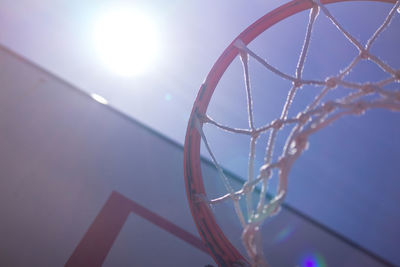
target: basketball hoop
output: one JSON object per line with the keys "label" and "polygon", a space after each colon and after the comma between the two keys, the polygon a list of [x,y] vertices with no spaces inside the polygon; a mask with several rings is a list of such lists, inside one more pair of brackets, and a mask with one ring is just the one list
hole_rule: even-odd
{"label": "basketball hoop", "polygon": [[[381,25],[364,46],[344,28],[324,5],[343,1],[339,0],[312,1],[308,0],[294,0],[265,15],[242,32],[225,50],[214,65],[200,89],[194,104],[187,129],[184,152],[184,169],[187,195],[192,214],[199,232],[211,255],[219,266],[267,266],[261,243],[260,227],[265,220],[278,212],[287,192],[288,176],[292,165],[307,148],[309,136],[347,115],[361,115],[368,110],[377,108],[400,112],[400,89],[390,90],[384,89],[387,84],[400,84],[400,70],[391,67],[371,52],[370,48],[381,34],[389,25],[399,7],[400,2],[393,0],[376,0],[394,5]],[[344,36],[359,52],[344,70],[338,71],[337,75],[321,80],[305,80],[302,76],[314,24],[319,14],[327,17]],[[273,66],[248,47],[251,42],[273,25],[295,14],[310,8],[309,22],[294,76],[284,73]],[[238,129],[220,124],[207,115],[207,109],[216,86],[235,57],[241,58],[245,80],[249,129]],[[203,130],[203,124],[211,124],[220,129],[236,134],[247,135],[250,140],[249,167],[247,180],[240,190],[234,191],[212,151]],[[279,77],[291,82],[286,101],[278,118],[258,128],[255,125],[253,116],[252,95],[248,68],[249,58],[254,60]],[[242,240],[248,255],[249,261],[238,252],[225,235],[217,223],[209,206],[227,200],[232,200],[237,215],[243,227]],[[202,140],[227,191],[216,199],[208,199],[203,182],[201,167],[200,145]],[[390,77],[377,82],[354,83],[343,80],[361,60],[367,60],[375,64]],[[295,117],[288,117],[288,113],[297,91],[306,85],[322,88],[313,101]],[[254,174],[255,142],[261,133],[269,133],[269,139],[266,148],[265,160],[257,176]],[[285,126],[291,126],[292,129],[286,140],[281,156],[275,162],[272,156],[277,133]],[[273,171],[279,172],[279,185],[275,195],[269,202],[266,197],[267,183]],[[342,98],[324,102],[324,96],[339,86],[349,89],[351,92]],[[251,195],[257,186],[262,189],[255,209],[253,206]],[[247,198],[246,217],[238,202],[241,197]]]}

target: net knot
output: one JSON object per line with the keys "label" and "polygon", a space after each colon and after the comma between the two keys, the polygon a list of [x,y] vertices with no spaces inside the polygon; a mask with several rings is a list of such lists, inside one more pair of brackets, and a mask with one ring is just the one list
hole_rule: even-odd
{"label": "net knot", "polygon": [[376,85],[369,83],[365,83],[367,84],[362,85],[361,90],[366,93],[368,94],[373,92],[376,91],[377,87]]}
{"label": "net knot", "polygon": [[299,153],[300,153],[308,148],[308,142],[307,135],[303,134],[299,134],[292,142],[291,145],[291,149],[290,154],[293,155]]}
{"label": "net knot", "polygon": [[271,175],[271,166],[269,164],[265,164],[260,168],[260,172],[259,176],[263,178],[269,178]]}
{"label": "net knot", "polygon": [[299,88],[302,87],[303,83],[300,79],[297,79],[293,81],[293,85],[295,88]]}
{"label": "net knot", "polygon": [[271,122],[273,123],[271,125],[274,129],[279,130],[283,125],[283,121],[281,119],[277,119]]}
{"label": "net knot", "polygon": [[239,50],[244,51],[246,47],[245,43],[240,39],[236,39],[234,42],[234,46],[239,49]]}
{"label": "net knot", "polygon": [[253,139],[257,139],[259,137],[260,133],[260,131],[256,130],[252,130],[251,132],[251,136]]}
{"label": "net knot", "polygon": [[234,201],[239,201],[241,197],[241,194],[236,194],[233,192],[232,191],[229,195],[230,198]]}
{"label": "net knot", "polygon": [[299,134],[295,139],[295,143],[296,149],[297,149],[301,151],[306,150],[308,146],[308,142],[307,135],[303,134]]}
{"label": "net knot", "polygon": [[361,50],[359,55],[361,59],[368,59],[370,58],[370,54],[369,54],[368,50],[363,49],[362,52]]}
{"label": "net knot", "polygon": [[399,68],[396,72],[395,70],[395,76],[394,76],[397,82],[400,82],[400,70]]}
{"label": "net knot", "polygon": [[332,112],[335,108],[335,103],[331,101],[329,101],[325,103],[322,106],[323,110],[327,113],[328,113]]}
{"label": "net knot", "polygon": [[247,182],[244,183],[243,188],[243,190],[242,188],[244,194],[247,194],[252,192],[254,187],[254,186],[251,182],[250,184],[248,180]]}
{"label": "net knot", "polygon": [[205,123],[211,122],[210,121],[210,119],[206,114],[200,113],[197,112],[197,116],[200,122]]}
{"label": "net knot", "polygon": [[308,122],[307,121],[310,119],[310,115],[308,114],[306,114],[301,112],[299,113],[298,114],[296,118],[298,119],[298,120],[300,124],[304,124]]}
{"label": "net knot", "polygon": [[336,77],[328,77],[325,81],[326,86],[329,88],[333,88],[337,87],[337,85],[339,81],[340,80]]}
{"label": "net knot", "polygon": [[198,194],[194,194],[194,202],[197,203],[205,203],[210,204],[210,202],[206,195],[205,194],[201,194],[197,193]]}
{"label": "net knot", "polygon": [[354,114],[358,115],[362,115],[365,111],[367,107],[367,105],[364,101],[360,101],[356,103],[355,104],[353,110]]}

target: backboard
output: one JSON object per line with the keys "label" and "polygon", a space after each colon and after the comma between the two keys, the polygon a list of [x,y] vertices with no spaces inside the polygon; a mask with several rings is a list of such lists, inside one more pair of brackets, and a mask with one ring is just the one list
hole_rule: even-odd
{"label": "backboard", "polygon": [[[183,147],[113,108],[97,102],[81,90],[2,47],[0,51],[0,144],[2,151],[0,155],[0,212],[2,216],[0,224],[0,266],[88,266],[87,261],[96,266],[203,266],[214,263],[201,244],[187,204],[182,169]],[[280,266],[315,266],[308,263],[318,260],[321,266],[384,266],[390,263],[380,257],[361,248],[287,205],[280,214],[270,222],[266,229],[268,256],[272,265]],[[205,170],[211,177],[216,175],[215,168],[205,159],[201,159],[205,162]],[[241,184],[242,180],[228,171],[233,183]],[[234,233],[240,230],[239,224],[232,223],[230,232]],[[234,218],[222,216],[219,220],[223,223]],[[233,240],[240,247],[240,240]]]}

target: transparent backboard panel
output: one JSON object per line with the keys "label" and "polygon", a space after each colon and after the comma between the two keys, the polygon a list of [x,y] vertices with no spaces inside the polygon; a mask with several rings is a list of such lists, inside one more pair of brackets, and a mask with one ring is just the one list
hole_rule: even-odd
{"label": "transparent backboard panel", "polygon": [[[77,255],[83,260],[91,260],[92,254],[103,256],[102,266],[203,266],[213,263],[211,257],[198,244],[200,240],[187,203],[183,175],[183,147],[110,107],[97,102],[85,93],[4,48],[0,48],[0,148],[0,212],[2,218],[0,222],[0,266],[62,266]],[[307,266],[308,262],[314,261],[327,266],[385,266],[386,260],[378,254],[362,250],[289,207],[285,209],[264,227],[266,255],[273,266]],[[230,214],[229,204],[226,210],[219,213],[218,221],[225,226],[233,243],[241,250],[240,239],[234,234],[240,231],[237,219]],[[115,234],[110,237],[110,232],[93,230],[97,217],[104,216],[113,222],[119,222],[119,228],[112,223],[109,229]],[[114,193],[127,201],[111,207],[112,213],[102,213]],[[135,203],[141,207],[128,210],[125,217],[116,216],[127,203]],[[204,159],[204,171],[211,177],[216,175],[214,167]],[[89,236],[94,239],[89,240],[93,246],[89,250],[81,249],[79,245]],[[230,179],[239,184],[241,179],[232,174]],[[154,214],[147,217],[142,214]]]}

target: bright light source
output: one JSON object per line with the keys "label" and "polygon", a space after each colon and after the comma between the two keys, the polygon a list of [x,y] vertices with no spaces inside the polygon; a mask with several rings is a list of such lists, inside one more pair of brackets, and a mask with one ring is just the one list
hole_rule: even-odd
{"label": "bright light source", "polygon": [[100,103],[106,105],[108,104],[108,101],[103,97],[97,94],[93,93],[90,96],[95,100]]}
{"label": "bright light source", "polygon": [[128,7],[120,7],[122,8],[107,11],[105,14],[101,15],[95,25],[94,32],[94,39],[96,50],[101,59],[105,65],[118,75],[127,76],[136,75],[145,72],[154,62],[158,53],[159,45],[157,38],[158,33],[154,24],[149,17],[144,14],[132,9]]}

